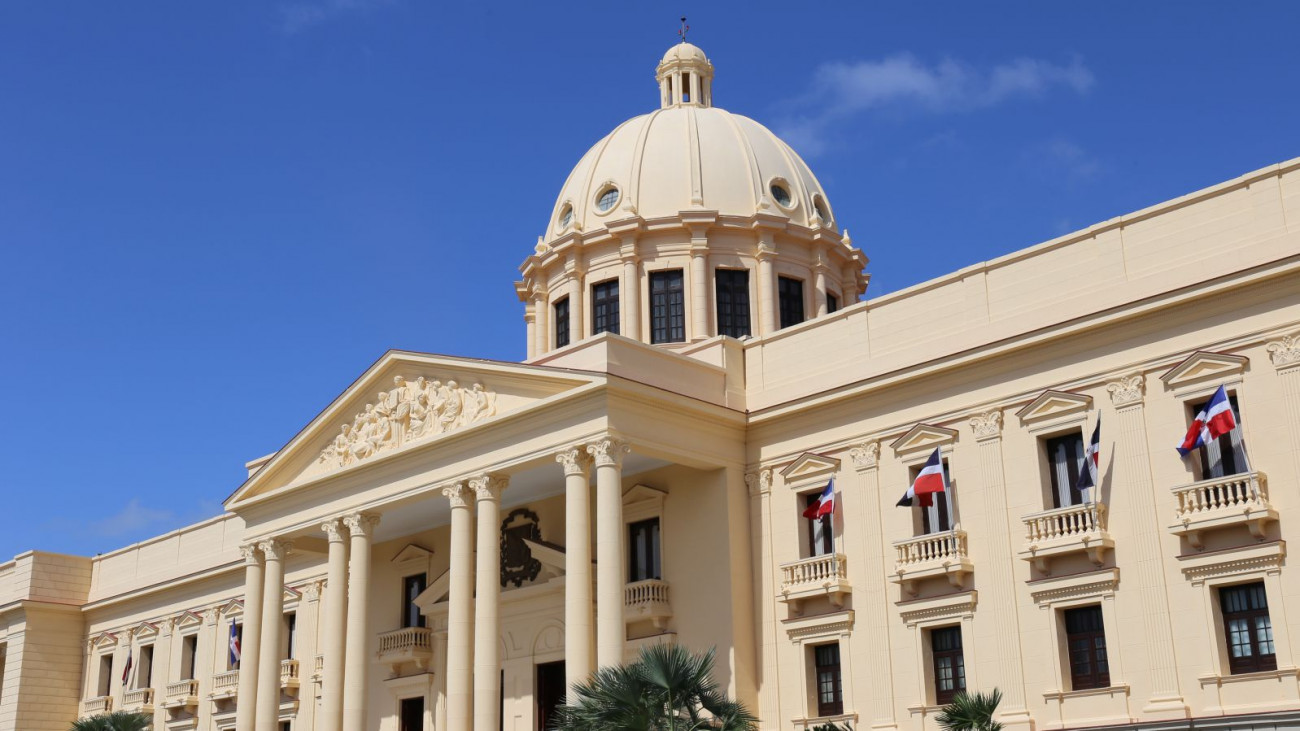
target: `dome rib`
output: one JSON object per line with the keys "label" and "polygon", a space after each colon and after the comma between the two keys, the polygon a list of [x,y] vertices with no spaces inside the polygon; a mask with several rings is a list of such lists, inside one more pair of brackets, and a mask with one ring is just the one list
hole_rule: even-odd
{"label": "dome rib", "polygon": [[751,212],[756,211],[766,195],[764,182],[762,178],[762,173],[758,161],[748,137],[740,126],[738,119],[745,119],[739,115],[726,114],[725,118],[746,156],[750,166],[752,205]]}
{"label": "dome rib", "polygon": [[645,121],[638,135],[632,157],[628,183],[628,197],[639,212],[641,206],[640,198],[641,178],[645,146],[652,127],[663,110],[659,109],[645,116]]}
{"label": "dome rib", "polygon": [[690,171],[691,189],[691,196],[690,200],[692,207],[703,207],[703,186],[701,176],[702,161],[701,156],[701,147],[698,130],[698,120],[696,116],[697,107],[687,107],[687,138],[691,166]]}

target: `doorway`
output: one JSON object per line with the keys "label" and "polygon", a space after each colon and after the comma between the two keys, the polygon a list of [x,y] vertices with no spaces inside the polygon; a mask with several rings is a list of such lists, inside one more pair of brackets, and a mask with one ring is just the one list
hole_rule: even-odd
{"label": "doorway", "polygon": [[399,731],[424,731],[424,696],[418,696],[410,698],[401,699],[400,704]]}
{"label": "doorway", "polygon": [[536,731],[546,731],[551,728],[556,708],[563,703],[566,689],[565,663],[561,661],[545,663],[536,665],[536,716],[537,722]]}

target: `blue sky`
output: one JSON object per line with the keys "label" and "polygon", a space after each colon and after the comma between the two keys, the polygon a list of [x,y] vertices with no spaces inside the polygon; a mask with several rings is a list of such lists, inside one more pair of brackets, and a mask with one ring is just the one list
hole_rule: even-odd
{"label": "blue sky", "polygon": [[243,462],[278,448],[388,348],[517,360],[524,355],[522,310],[511,289],[519,264],[543,230],[564,176],[587,148],[621,121],[658,105],[652,67],[672,42],[681,13],[716,66],[715,104],[758,119],[792,142],[820,176],[841,221],[871,258],[871,295],[882,294],[1300,154],[1298,3],[897,3],[759,2],[438,4],[411,0],[320,0],[108,3],[5,3],[0,10],[0,398],[10,414],[0,422],[5,524],[0,559],[30,548],[88,554],[107,551],[211,515],[243,478]]}

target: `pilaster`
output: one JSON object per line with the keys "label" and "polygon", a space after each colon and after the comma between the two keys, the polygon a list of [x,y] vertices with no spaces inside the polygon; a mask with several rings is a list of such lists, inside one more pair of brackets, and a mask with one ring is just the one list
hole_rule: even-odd
{"label": "pilaster", "polygon": [[858,550],[863,559],[861,575],[851,574],[851,579],[864,588],[865,602],[861,609],[866,619],[865,631],[858,631],[851,636],[852,655],[871,661],[857,675],[865,678],[870,687],[870,716],[864,713],[873,729],[897,729],[894,701],[894,668],[891,637],[890,604],[885,578],[888,573],[880,495],[879,461],[880,447],[878,442],[871,441],[860,444],[850,449],[849,454],[854,471],[851,477],[855,488],[844,492],[857,496],[857,500],[846,500],[845,513],[847,518],[852,510],[861,529],[845,531],[859,542]]}

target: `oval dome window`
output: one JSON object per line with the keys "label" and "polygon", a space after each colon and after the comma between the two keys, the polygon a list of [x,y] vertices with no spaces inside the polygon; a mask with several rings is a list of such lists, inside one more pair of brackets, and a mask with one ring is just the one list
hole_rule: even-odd
{"label": "oval dome window", "polygon": [[567,229],[572,222],[573,216],[573,207],[567,203],[562,210],[560,217],[559,223],[561,230]]}
{"label": "oval dome window", "polygon": [[605,189],[600,195],[597,201],[597,207],[599,211],[606,212],[612,209],[617,203],[619,199],[619,190],[612,186]]}
{"label": "oval dome window", "polygon": [[790,194],[786,187],[778,183],[773,183],[770,187],[770,191],[773,198],[778,204],[784,207],[790,207],[792,199]]}

